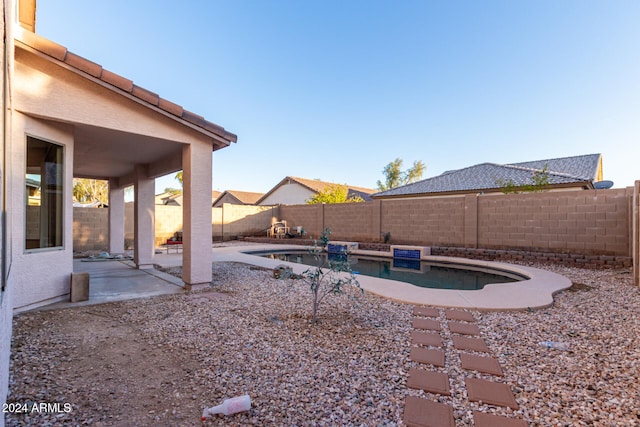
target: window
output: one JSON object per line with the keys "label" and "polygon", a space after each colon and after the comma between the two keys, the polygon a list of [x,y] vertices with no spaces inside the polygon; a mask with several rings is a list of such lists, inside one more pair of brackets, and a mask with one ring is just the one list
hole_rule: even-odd
{"label": "window", "polygon": [[63,146],[44,141],[31,137],[27,137],[26,193],[25,246],[26,250],[50,248],[59,248],[63,246],[63,227],[64,217],[63,213],[64,197],[64,171],[63,167],[64,151]]}

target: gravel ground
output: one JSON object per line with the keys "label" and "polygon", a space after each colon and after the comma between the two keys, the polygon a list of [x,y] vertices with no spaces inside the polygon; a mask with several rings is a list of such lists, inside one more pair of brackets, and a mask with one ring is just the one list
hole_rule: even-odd
{"label": "gravel ground", "polygon": [[[71,412],[6,414],[6,425],[119,425],[154,426],[201,425],[201,410],[236,395],[250,394],[253,406],[249,412],[206,420],[204,426],[401,426],[405,397],[426,394],[406,387],[407,371],[418,364],[409,360],[412,307],[369,295],[354,295],[330,298],[321,309],[319,324],[309,323],[311,307],[309,290],[301,280],[274,280],[269,271],[230,262],[213,265],[213,287],[204,291],[49,312],[26,313],[15,317],[9,403],[18,404],[48,402],[71,403]],[[575,282],[574,288],[557,295],[553,307],[531,312],[473,313],[493,356],[498,358],[521,409],[515,411],[467,401],[465,389],[458,387],[465,377],[480,376],[461,369],[458,361],[451,357],[446,368],[452,387],[452,396],[425,395],[429,398],[454,405],[457,426],[472,425],[472,409],[522,418],[534,426],[640,426],[640,348],[638,340],[640,290],[632,285],[630,271],[592,270],[535,265],[564,274]],[[570,351],[549,350],[537,344],[545,339],[569,343]],[[451,346],[446,330],[442,338]]]}

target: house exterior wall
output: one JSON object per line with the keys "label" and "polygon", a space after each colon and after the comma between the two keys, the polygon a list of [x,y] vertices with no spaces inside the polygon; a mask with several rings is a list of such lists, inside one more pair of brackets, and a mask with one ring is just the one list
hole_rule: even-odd
{"label": "house exterior wall", "polygon": [[284,184],[275,190],[259,204],[263,206],[276,205],[280,204],[283,205],[290,205],[303,204],[316,193],[304,187],[297,183],[293,183]]}
{"label": "house exterior wall", "polygon": [[[10,194],[12,210],[10,215],[11,231],[13,237],[11,241],[13,258],[12,267],[13,304],[17,311],[68,298],[72,268],[73,237],[70,232],[73,228],[72,186],[73,172],[73,128],[67,125],[39,120],[14,112],[12,123],[11,153],[12,167],[10,178],[12,188],[21,189]],[[25,186],[26,142],[27,135],[59,144],[64,146],[64,167],[63,248],[29,251],[25,251],[26,225],[27,214],[24,190]]]}
{"label": "house exterior wall", "polygon": [[[6,251],[7,257],[0,260],[2,264],[0,271],[2,275],[0,287],[0,404],[5,404],[8,392],[8,386],[13,313],[12,292],[13,283],[7,280],[5,273],[11,255],[10,251]],[[11,50],[12,30],[12,20],[5,17],[13,16],[12,1],[7,2],[3,0],[0,6],[0,12],[4,19],[0,20],[0,32],[6,36],[0,40],[0,51],[4,52],[5,48]],[[10,97],[6,96],[5,89],[11,92],[10,81],[11,68],[6,55],[1,55],[0,60],[0,65],[2,76],[2,84],[0,84],[0,110],[5,117],[10,118],[11,111],[6,102]],[[0,228],[0,253],[4,253],[3,241],[11,242],[12,238],[10,229]],[[10,202],[5,206],[3,190],[4,185],[0,185],[0,212],[9,212]],[[0,184],[5,183],[8,178],[4,169],[4,165],[0,164]],[[3,135],[0,147],[0,156],[4,157],[7,146],[7,141]],[[9,136],[11,131],[0,126],[0,131]],[[4,426],[4,415],[0,415],[0,427]],[[11,126],[9,121],[7,125]]]}
{"label": "house exterior wall", "polygon": [[223,204],[227,203],[229,204],[233,204],[237,205],[242,204],[237,198],[227,193],[222,198],[218,199],[213,207],[216,207],[221,208]]}

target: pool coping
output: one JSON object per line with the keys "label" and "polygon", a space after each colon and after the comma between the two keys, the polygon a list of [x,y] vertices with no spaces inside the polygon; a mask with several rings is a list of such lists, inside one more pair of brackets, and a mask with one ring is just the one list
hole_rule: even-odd
{"label": "pool coping", "polygon": [[[499,262],[476,260],[464,258],[436,256],[425,256],[420,260],[463,264],[509,271],[530,278],[519,282],[492,284],[485,285],[481,290],[450,290],[423,288],[404,282],[361,275],[358,275],[358,282],[365,291],[394,301],[411,304],[489,311],[524,310],[548,307],[553,303],[553,295],[570,287],[572,283],[568,278],[552,272],[535,268]],[[305,249],[299,245],[262,244],[258,245],[218,248],[214,252],[213,261],[235,261],[272,269],[283,264],[291,267],[294,273],[299,274],[310,267],[300,264],[270,259],[251,254],[248,252],[295,250]],[[359,255],[386,257],[379,252],[358,250],[352,253]]]}

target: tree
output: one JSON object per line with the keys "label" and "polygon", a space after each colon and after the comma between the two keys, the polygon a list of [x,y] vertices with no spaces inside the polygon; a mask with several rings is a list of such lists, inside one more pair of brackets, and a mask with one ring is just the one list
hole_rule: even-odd
{"label": "tree", "polygon": [[546,164],[543,169],[534,171],[531,177],[531,183],[518,185],[511,179],[506,180],[498,179],[496,182],[500,187],[504,194],[531,192],[541,192],[546,190],[549,184],[549,176],[548,167]]}
{"label": "tree", "polygon": [[175,188],[169,187],[168,187],[164,189],[164,193],[172,194],[177,194],[182,193],[182,189]]}
{"label": "tree", "polygon": [[336,184],[328,186],[316,194],[305,203],[310,204],[318,204],[323,203],[327,204],[346,203],[353,203],[364,202],[364,200],[361,196],[353,195],[349,196],[349,188],[345,185]]}
{"label": "tree", "polygon": [[329,243],[330,229],[326,228],[321,235],[319,241],[314,241],[314,246],[308,250],[314,258],[317,265],[304,271],[301,276],[305,281],[309,284],[312,296],[312,323],[316,324],[319,307],[327,296],[344,294],[347,288],[352,287],[364,294],[364,292],[350,267],[348,260],[348,253],[331,255],[326,253],[325,249]]}
{"label": "tree", "polygon": [[83,178],[74,178],[73,183],[73,197],[76,202],[83,203],[101,202],[108,205],[109,190],[108,187],[108,182],[104,180],[89,179]]}
{"label": "tree", "polygon": [[422,161],[414,161],[413,166],[405,171],[401,170],[403,162],[401,158],[396,158],[395,160],[386,165],[382,172],[385,176],[385,181],[383,182],[379,180],[377,182],[377,186],[379,190],[383,191],[398,187],[399,186],[409,184],[417,181],[421,179],[426,167]]}
{"label": "tree", "polygon": [[182,187],[183,183],[183,172],[182,170],[178,172],[177,172],[175,176],[175,179],[179,182]]}

